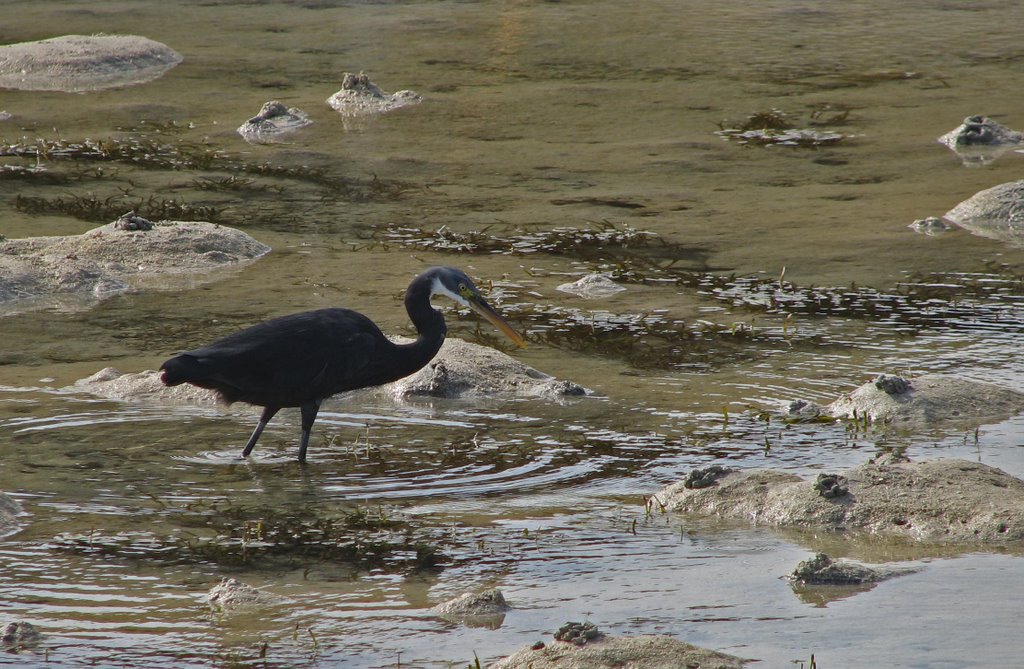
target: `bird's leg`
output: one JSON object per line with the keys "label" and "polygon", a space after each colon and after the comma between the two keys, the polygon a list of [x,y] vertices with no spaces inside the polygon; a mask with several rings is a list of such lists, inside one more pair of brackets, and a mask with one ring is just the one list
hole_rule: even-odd
{"label": "bird's leg", "polygon": [[279,407],[267,406],[264,409],[257,425],[243,450],[241,457],[248,457],[266,426],[273,417],[279,411]]}
{"label": "bird's leg", "polygon": [[306,463],[306,454],[312,426],[317,416],[320,405],[318,401],[302,404],[300,408],[301,414],[301,436],[298,460],[300,464]]}

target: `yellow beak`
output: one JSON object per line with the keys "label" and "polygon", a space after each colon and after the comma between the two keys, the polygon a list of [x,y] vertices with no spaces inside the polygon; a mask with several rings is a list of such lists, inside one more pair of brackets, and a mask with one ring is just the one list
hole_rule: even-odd
{"label": "yellow beak", "polygon": [[480,296],[474,295],[468,299],[469,305],[472,309],[496,327],[520,347],[526,347],[525,339]]}

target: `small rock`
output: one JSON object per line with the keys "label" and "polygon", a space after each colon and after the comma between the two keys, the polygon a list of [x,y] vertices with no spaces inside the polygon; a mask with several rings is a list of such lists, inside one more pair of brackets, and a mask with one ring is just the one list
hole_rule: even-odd
{"label": "small rock", "polygon": [[434,606],[430,611],[445,619],[463,624],[470,627],[481,627],[489,629],[497,629],[503,624],[506,611],[510,608],[500,590],[492,589],[481,592],[467,592],[453,599]]}
{"label": "small rock", "polygon": [[248,607],[265,605],[281,601],[281,597],[259,590],[236,579],[225,577],[221,582],[210,590],[207,596],[207,602],[211,608],[226,612]]}
{"label": "small rock", "polygon": [[20,505],[12,498],[4,493],[0,491],[0,536],[4,536],[17,528],[17,516],[23,512]]}
{"label": "small rock", "polygon": [[972,166],[988,164],[1007,151],[1024,144],[1024,133],[1012,130],[988,117],[980,115],[966,117],[960,126],[938,138],[938,142],[945,145],[956,153],[965,165]]}
{"label": "small rock", "polygon": [[827,554],[819,553],[811,558],[800,562],[788,578],[793,582],[809,585],[854,585],[874,582],[885,579],[887,575],[868,567],[845,561],[833,561]]}
{"label": "small rock", "polygon": [[[115,221],[79,235],[0,240],[0,304],[11,301],[10,309],[24,303],[27,308],[48,306],[46,300],[61,296],[63,309],[72,304],[70,298],[80,298],[84,306],[95,304],[95,299],[157,284],[150,279],[161,277],[161,286],[172,286],[172,277],[181,277],[180,283],[194,284],[198,275],[259,258],[271,250],[241,230],[204,222],[148,221],[130,212]],[[141,231],[147,234],[123,234]]]}
{"label": "small rock", "polygon": [[974,115],[965,118],[961,125],[938,139],[939,142],[953,148],[964,146],[994,146],[1006,144],[1024,144],[1024,133],[1012,130],[992,119],[983,115]]}
{"label": "small rock", "polygon": [[137,215],[135,211],[130,211],[117,219],[113,224],[114,230],[139,231],[148,231],[153,229],[153,224],[148,220]]}
{"label": "small rock", "polygon": [[447,615],[474,616],[487,616],[495,614],[503,614],[510,609],[502,592],[497,587],[481,592],[465,592],[457,597],[438,604],[431,611],[436,614]]}
{"label": "small rock", "polygon": [[989,384],[962,379],[948,375],[929,374],[911,379],[893,375],[881,375],[831,403],[824,409],[827,414],[836,418],[866,420],[877,423],[907,427],[928,426],[943,422],[951,422],[976,424],[988,420],[1001,420],[1024,411],[1024,394]]}
{"label": "small rock", "polygon": [[14,623],[9,623],[0,628],[0,648],[8,652],[17,653],[23,650],[31,649],[39,645],[42,640],[42,635],[32,624],[25,622],[16,622]]}
{"label": "small rock", "polygon": [[934,216],[916,220],[907,226],[918,233],[930,236],[935,236],[954,229],[954,227],[938,217]]}
{"label": "small rock", "polygon": [[748,660],[691,645],[667,636],[641,636],[623,637],[603,636],[588,641],[580,646],[575,643],[554,643],[538,648],[534,645],[525,647],[512,655],[490,665],[488,669],[741,669]]}
{"label": "small rock", "polygon": [[998,185],[981,191],[960,203],[942,217],[975,235],[1009,243],[1017,246],[1024,245],[1024,179]]}
{"label": "small rock", "polygon": [[816,479],[814,484],[814,488],[824,499],[833,499],[845,496],[849,492],[848,488],[845,484],[845,478],[841,476],[832,474],[819,474]]}
{"label": "small rock", "polygon": [[269,143],[278,140],[281,136],[299,129],[312,123],[307,114],[303,111],[295,107],[287,107],[279,101],[274,100],[264,103],[259,113],[242,124],[236,131],[249,143]]}
{"label": "small rock", "polygon": [[600,632],[595,624],[588,622],[581,623],[577,622],[568,622],[563,625],[555,632],[554,637],[556,640],[561,641],[579,646],[583,646],[590,642],[599,640],[604,637],[604,633]]}
{"label": "small rock", "polygon": [[161,372],[152,370],[125,374],[112,367],[107,367],[86,378],[80,379],[66,389],[71,391],[85,392],[105,398],[126,401],[155,401],[176,404],[181,403],[205,405],[220,405],[217,394],[213,391],[188,384],[183,384],[169,388],[160,381]]}
{"label": "small rock", "polygon": [[689,489],[696,489],[709,487],[716,481],[732,471],[732,469],[719,465],[713,465],[706,468],[691,470],[686,476],[683,481],[683,485]]}
{"label": "small rock", "polygon": [[790,401],[783,406],[782,411],[785,417],[799,421],[805,420],[812,421],[821,417],[825,411],[825,407],[815,403],[799,399]]}
{"label": "small rock", "polygon": [[889,395],[898,395],[908,392],[912,387],[912,383],[904,377],[892,375],[881,374],[873,380],[874,386]]}
{"label": "small rock", "polygon": [[414,374],[387,386],[387,391],[399,398],[422,396],[455,398],[483,395],[507,395],[540,397],[553,399],[590,394],[585,388],[569,381],[557,379],[541,372],[495,349],[448,337],[433,361]]}
{"label": "small rock", "polygon": [[[953,459],[910,463],[879,464],[872,463],[810,481],[790,473],[773,470],[746,470],[729,472],[709,488],[689,489],[682,480],[655,494],[666,510],[715,516],[760,524],[833,532],[858,532],[904,538],[911,541],[944,544],[1004,544],[1024,540],[1024,482],[998,469],[974,462]],[[823,496],[835,490],[834,497]]]}
{"label": "small rock", "polygon": [[589,274],[572,283],[565,283],[557,286],[556,290],[576,295],[588,299],[592,299],[606,297],[626,290],[626,288],[613,281],[607,274]]}
{"label": "small rock", "polygon": [[467,592],[455,598],[434,606],[431,611],[440,615],[490,615],[504,613],[510,608],[507,603],[501,591],[497,589],[491,589],[480,592]]}
{"label": "small rock", "polygon": [[164,44],[140,36],[130,35],[66,35],[43,40],[0,46],[0,88],[36,91],[82,92],[143,83],[159,77],[182,61],[182,56]]}
{"label": "small rock", "polygon": [[[376,392],[401,400],[425,396],[446,398],[482,396],[529,396],[557,400],[567,397],[588,395],[589,391],[570,381],[556,379],[524,364],[494,349],[449,338],[434,361],[412,376],[367,392]],[[215,392],[186,384],[168,388],[160,380],[160,372],[151,370],[135,373],[123,373],[114,368],[108,367],[77,381],[66,389],[118,400],[215,405],[220,403]],[[397,341],[408,341],[402,338],[393,338]]]}
{"label": "small rock", "polygon": [[355,74],[345,72],[343,78],[342,88],[327,100],[328,105],[344,116],[355,117],[388,112],[403,107],[416,104],[422,101],[422,97],[411,90],[403,90],[387,95],[363,73]]}

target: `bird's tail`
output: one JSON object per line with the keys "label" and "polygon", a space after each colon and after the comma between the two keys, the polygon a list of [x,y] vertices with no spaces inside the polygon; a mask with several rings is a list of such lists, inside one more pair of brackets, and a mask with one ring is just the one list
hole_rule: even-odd
{"label": "bird's tail", "polygon": [[183,354],[167,360],[161,365],[160,370],[162,371],[161,380],[166,386],[174,386],[194,380],[201,372],[201,368],[199,362],[193,357],[189,355]]}

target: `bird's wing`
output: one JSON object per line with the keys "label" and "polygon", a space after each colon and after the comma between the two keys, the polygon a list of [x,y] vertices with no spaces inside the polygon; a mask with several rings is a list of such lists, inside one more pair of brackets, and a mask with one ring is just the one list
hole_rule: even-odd
{"label": "bird's wing", "polygon": [[341,313],[315,312],[272,320],[231,335],[210,345],[187,353],[203,371],[206,380],[235,389],[241,399],[258,394],[279,396],[283,398],[310,394],[316,389],[322,390],[321,397],[359,386],[360,373],[369,363],[378,344],[377,327],[354,312],[332,309]]}

